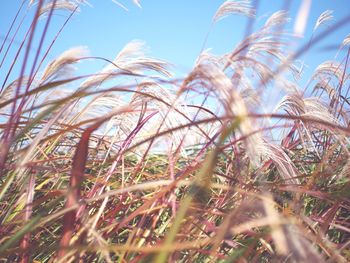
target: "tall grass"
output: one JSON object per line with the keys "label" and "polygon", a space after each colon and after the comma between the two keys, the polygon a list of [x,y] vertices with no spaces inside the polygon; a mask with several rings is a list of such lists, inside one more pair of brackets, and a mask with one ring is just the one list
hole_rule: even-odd
{"label": "tall grass", "polygon": [[[86,48],[76,47],[66,51],[45,66],[46,61],[61,33],[85,1],[38,0],[22,1],[0,48],[1,70],[5,73],[1,80],[0,116],[0,200],[0,258],[5,261],[36,262],[241,262],[346,262],[350,260],[349,116],[349,36],[341,43],[335,58],[318,65],[305,88],[297,84],[303,69],[296,62],[317,43],[326,38],[330,32],[349,25],[349,16],[330,23],[334,18],[330,9],[322,13],[308,42],[293,52],[287,46],[295,37],[284,30],[290,21],[287,11],[279,11],[273,14],[258,31],[250,33],[256,9],[249,1],[225,1],[214,14],[212,25],[230,15],[248,16],[247,37],[230,51],[220,57],[204,49],[185,79],[173,79],[170,65],[165,61],[148,56],[143,42],[133,40],[123,48],[114,60],[90,56]],[[86,60],[106,62],[106,67],[97,73],[73,75],[74,68]],[[308,1],[304,1],[295,25],[295,33],[302,34],[308,21]],[[52,39],[48,39],[48,31],[58,9],[66,14],[64,22]],[[265,98],[272,90],[282,93],[283,97],[273,111],[266,112],[266,104],[275,103]],[[22,22],[31,13],[33,18],[29,25]],[[188,102],[195,96],[201,102],[194,104]],[[14,39],[22,38],[19,46],[14,45]],[[36,52],[33,59],[29,53]]]}

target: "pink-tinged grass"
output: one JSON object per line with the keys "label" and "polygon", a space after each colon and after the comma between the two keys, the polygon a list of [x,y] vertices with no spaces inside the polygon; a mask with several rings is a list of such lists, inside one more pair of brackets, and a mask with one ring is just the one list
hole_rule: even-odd
{"label": "pink-tinged grass", "polygon": [[[1,66],[9,64],[2,82],[0,102],[0,134],[1,138],[0,161],[0,260],[30,262],[251,262],[346,262],[350,260],[349,143],[349,42],[346,38],[340,46],[346,53],[320,65],[305,87],[301,87],[292,79],[300,74],[294,62],[334,31],[349,24],[349,17],[340,19],[318,33],[321,28],[334,18],[330,9],[321,14],[307,43],[293,52],[288,52],[286,38],[293,40],[284,31],[290,19],[284,11],[274,13],[258,31],[253,32],[255,9],[260,1],[226,0],[215,14],[208,35],[215,29],[215,23],[230,15],[249,16],[244,40],[224,56],[216,56],[204,50],[185,79],[173,79],[167,62],[147,56],[142,41],[132,41],[121,50],[114,60],[85,54],[85,50],[78,47],[67,51],[43,68],[43,64],[64,29],[84,1],[39,0],[35,5],[22,1],[0,48]],[[66,75],[78,63],[82,64],[87,61],[104,61],[108,65],[100,71],[82,76]],[[281,86],[284,97],[273,112],[265,112],[264,94],[276,86]],[[57,9],[67,11],[67,17],[52,39],[46,39]],[[306,16],[298,16],[295,29],[301,33],[309,22]],[[17,52],[12,41],[21,32],[25,32]],[[23,21],[31,11],[34,15],[27,29]],[[299,13],[308,13],[308,1],[304,1]],[[37,25],[42,16],[43,30],[39,35]],[[34,60],[28,60],[30,49],[35,51]],[[13,68],[22,60],[17,76]],[[73,84],[77,89],[66,89],[67,84]],[[13,58],[7,57],[11,50],[15,52]],[[195,96],[197,103],[187,102]],[[39,44],[33,47],[36,36]]]}

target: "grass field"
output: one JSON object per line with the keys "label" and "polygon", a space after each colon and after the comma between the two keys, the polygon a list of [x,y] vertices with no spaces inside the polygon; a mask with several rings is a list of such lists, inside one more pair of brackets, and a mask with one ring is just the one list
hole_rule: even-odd
{"label": "grass field", "polygon": [[[14,20],[0,46],[1,71],[0,124],[0,261],[9,262],[292,262],[350,262],[350,163],[349,159],[350,77],[349,70],[350,34],[337,46],[332,57],[315,68],[306,85],[299,85],[304,63],[298,60],[330,33],[350,25],[350,17],[336,19],[329,10],[321,14],[307,43],[290,52],[288,48],[295,36],[286,30],[286,23],[295,22],[297,32],[302,33],[307,15],[291,22],[287,11],[279,11],[267,18],[258,31],[250,32],[247,28],[247,37],[224,55],[216,55],[204,49],[195,62],[192,70],[183,78],[174,77],[171,65],[166,61],[149,56],[144,42],[132,41],[121,50],[115,59],[90,56],[86,48],[74,47],[46,63],[61,34],[84,1],[39,0],[18,2],[18,14],[9,14]],[[224,1],[214,15],[212,25],[229,15],[247,16],[253,22],[256,7],[248,1]],[[85,60],[103,62],[107,65],[98,72],[83,75],[73,73]],[[49,39],[48,29],[57,10],[64,14],[64,25]],[[31,24],[21,23],[21,13],[26,8],[33,17]],[[279,101],[271,101],[263,95],[272,90],[282,95]],[[265,112],[267,104],[272,104],[273,111]],[[14,45],[13,33],[21,43]]]}

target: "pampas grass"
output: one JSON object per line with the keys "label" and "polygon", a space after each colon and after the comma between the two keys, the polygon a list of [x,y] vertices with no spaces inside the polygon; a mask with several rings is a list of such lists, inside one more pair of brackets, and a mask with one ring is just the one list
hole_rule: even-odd
{"label": "pampas grass", "polygon": [[[340,53],[317,66],[305,88],[298,82],[302,73],[298,59],[331,31],[349,22],[346,18],[337,23],[336,14],[329,10],[320,14],[308,43],[293,53],[287,47],[295,37],[284,29],[290,21],[287,10],[276,11],[256,30],[223,55],[213,54],[211,50],[203,50],[196,60],[194,66],[183,79],[173,79],[174,66],[169,62],[150,56],[145,42],[134,40],[126,44],[114,59],[89,56],[86,46],[69,49],[47,64],[43,64],[67,23],[85,1],[40,1],[22,2],[18,10],[26,6],[35,15],[30,25],[20,24],[23,40],[12,59],[7,51],[17,48],[7,39],[16,27],[11,26],[0,50],[0,59],[11,63],[0,64],[5,71],[0,101],[0,259],[9,262],[226,262],[346,262],[350,261],[349,144],[349,54]],[[214,14],[211,31],[219,20],[231,15],[255,17],[255,8],[251,1],[224,1]],[[18,59],[21,51],[34,45],[32,34],[39,18],[47,22],[33,62],[25,54],[23,62]],[[44,42],[54,12],[66,13],[65,22],[46,47]],[[304,34],[308,19],[310,1],[303,1],[295,25],[295,33]],[[75,68],[84,67],[85,60],[106,62],[106,66],[97,72],[79,76]],[[349,35],[338,47],[349,52]],[[319,30],[333,20],[332,26],[317,35]],[[268,95],[281,94],[277,102]],[[13,69],[16,64],[21,70],[16,73]],[[133,1],[139,8],[142,1]],[[20,19],[19,11],[14,20]]]}

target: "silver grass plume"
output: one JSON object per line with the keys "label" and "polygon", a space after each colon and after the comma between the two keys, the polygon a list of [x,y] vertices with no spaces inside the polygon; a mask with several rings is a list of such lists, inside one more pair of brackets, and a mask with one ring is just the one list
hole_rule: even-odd
{"label": "silver grass plume", "polygon": [[254,17],[255,15],[255,10],[252,6],[250,1],[248,0],[227,0],[219,7],[213,18],[213,22],[216,22],[230,15],[235,14],[242,15],[250,17]]}
{"label": "silver grass plume", "polygon": [[40,82],[43,83],[49,81],[51,81],[67,74],[70,74],[74,69],[73,65],[77,63],[80,59],[88,54],[88,51],[86,47],[76,47],[68,50],[64,52],[58,57],[51,62],[45,69]]}
{"label": "silver grass plume", "polygon": [[331,21],[332,21],[334,17],[333,16],[333,10],[327,10],[323,12],[318,18],[313,30],[314,31],[322,25],[326,25],[327,24]]}
{"label": "silver grass plume", "polygon": [[78,120],[80,121],[85,120],[98,118],[108,114],[109,113],[125,105],[124,101],[118,96],[112,93],[107,92],[96,96],[84,107],[84,109],[79,110],[80,116]]}
{"label": "silver grass plume", "polygon": [[144,42],[137,40],[135,40],[128,43],[119,53],[113,61],[113,64],[109,64],[100,71],[100,72],[89,78],[81,84],[82,88],[101,85],[106,81],[122,75],[138,75],[142,76],[146,71],[152,71],[167,77],[171,76],[168,63],[162,60],[151,58],[146,56],[147,48]]}
{"label": "silver grass plume", "polygon": [[340,82],[343,76],[344,69],[342,65],[339,62],[335,61],[325,61],[317,67],[312,77],[312,79],[321,79],[321,80],[325,77],[330,77],[328,78],[336,77],[337,81]]}
{"label": "silver grass plume", "polygon": [[318,90],[324,90],[328,96],[331,102],[334,100],[338,100],[339,98],[339,94],[337,90],[332,86],[330,82],[323,79],[321,79],[315,86],[313,90],[313,92],[317,91]]}
{"label": "silver grass plume", "polygon": [[54,10],[71,11],[69,12],[78,11],[80,10],[77,10],[78,6],[78,3],[75,1],[63,0],[60,0],[56,1],[55,6],[52,1],[49,2],[41,8],[39,14],[40,16],[44,15],[49,12],[54,7]]}
{"label": "silver grass plume", "polygon": [[[9,100],[13,98],[15,95],[15,93],[19,80],[18,78],[11,83],[5,87],[2,91],[0,95],[0,104],[4,103]],[[8,111],[11,106],[11,104],[10,104],[0,108],[0,113],[3,113]],[[24,77],[22,80],[22,84],[23,88],[27,84],[29,80],[28,77]]]}
{"label": "silver grass plume", "polygon": [[[215,94],[217,94],[220,100],[224,103],[225,107],[228,112],[233,114],[241,119],[239,130],[242,135],[247,137],[245,140],[246,147],[248,156],[254,165],[259,165],[261,154],[257,149],[263,149],[263,142],[259,133],[252,134],[254,130],[253,124],[251,120],[248,116],[248,110],[245,104],[244,100],[240,95],[238,91],[234,87],[232,82],[225,74],[221,69],[214,65],[209,63],[204,65],[204,63],[196,66],[188,78],[188,80],[196,81],[194,80],[199,79],[205,80],[209,84],[209,88],[213,90]],[[256,147],[260,145],[260,148]]]}
{"label": "silver grass plume", "polygon": [[349,46],[350,44],[350,34],[348,35],[344,38],[344,39],[342,43],[342,47]]}
{"label": "silver grass plume", "polygon": [[288,183],[295,184],[299,184],[298,173],[297,169],[290,158],[289,157],[281,147],[281,146],[274,144],[265,141],[263,149],[261,149],[261,151],[264,157],[270,159],[274,164],[279,172],[280,176]]}
{"label": "silver grass plume", "polygon": [[291,19],[288,16],[288,12],[284,10],[279,10],[271,15],[267,20],[265,23],[263,28],[266,30],[270,30],[272,28],[279,26],[284,25],[289,22],[290,22]]}
{"label": "silver grass plume", "polygon": [[[142,132],[142,137],[154,136],[160,125],[153,125],[156,123],[164,123],[160,130],[161,131],[165,131],[183,125],[189,124],[191,117],[190,113],[183,100],[170,90],[154,82],[150,81],[149,82],[140,83],[138,91],[141,93],[136,93],[132,100],[132,103],[138,102],[146,104],[149,111],[158,111],[158,114],[154,116],[149,124],[146,124]],[[181,141],[183,144],[180,149],[182,155],[186,155],[183,148],[195,144],[199,136],[196,129],[184,128],[184,129],[172,132],[169,136],[174,148],[180,146]],[[144,94],[151,95],[153,98],[143,95]]]}
{"label": "silver grass plume", "polygon": [[307,117],[317,120],[328,122],[335,124],[339,124],[337,120],[330,112],[328,108],[320,99],[321,98],[315,97],[303,98],[301,93],[292,93],[294,94],[289,94],[282,98],[281,102],[277,105],[276,110],[280,109],[284,109],[287,113],[294,116],[298,116]]}

